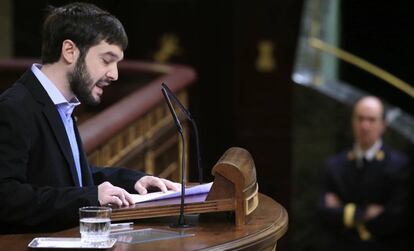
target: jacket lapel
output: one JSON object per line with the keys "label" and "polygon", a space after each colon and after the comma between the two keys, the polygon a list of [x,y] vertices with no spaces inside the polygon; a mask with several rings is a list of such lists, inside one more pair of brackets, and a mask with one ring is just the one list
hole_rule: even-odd
{"label": "jacket lapel", "polygon": [[34,75],[30,69],[21,77],[26,79],[22,81],[28,89],[36,100],[44,105],[43,108],[43,113],[45,116],[54,135],[62,153],[66,160],[69,166],[73,181],[77,186],[80,186],[77,173],[73,158],[72,152],[65,128],[62,120],[56,108],[51,99],[40,83]]}

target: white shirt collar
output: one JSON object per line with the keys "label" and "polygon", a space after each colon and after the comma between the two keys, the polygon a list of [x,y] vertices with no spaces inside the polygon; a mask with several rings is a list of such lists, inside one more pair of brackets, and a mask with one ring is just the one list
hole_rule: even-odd
{"label": "white shirt collar", "polygon": [[375,158],[376,153],[381,150],[382,145],[382,141],[383,140],[379,139],[367,150],[365,152],[361,149],[359,145],[355,144],[354,147],[354,152],[357,159],[362,159],[364,156],[366,160],[371,161]]}

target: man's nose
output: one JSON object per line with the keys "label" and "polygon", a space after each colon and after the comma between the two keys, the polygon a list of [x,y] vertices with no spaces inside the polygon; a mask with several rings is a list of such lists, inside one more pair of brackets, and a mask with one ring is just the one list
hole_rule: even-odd
{"label": "man's nose", "polygon": [[369,129],[371,125],[371,122],[367,120],[363,120],[361,123],[362,128],[367,129]]}
{"label": "man's nose", "polygon": [[110,79],[112,81],[116,81],[118,78],[118,70],[117,66],[112,67],[108,72],[107,71],[106,77]]}

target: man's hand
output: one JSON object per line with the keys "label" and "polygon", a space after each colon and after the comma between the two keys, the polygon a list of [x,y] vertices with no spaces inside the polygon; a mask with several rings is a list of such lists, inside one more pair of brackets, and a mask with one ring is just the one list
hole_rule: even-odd
{"label": "man's hand", "polygon": [[134,204],[133,200],[130,194],[125,190],[119,187],[114,186],[110,183],[108,182],[104,182],[98,186],[98,198],[100,205],[114,204],[120,207],[122,206],[126,206]]}
{"label": "man's hand", "polygon": [[148,193],[148,188],[157,188],[161,190],[163,192],[167,192],[165,191],[170,190],[179,191],[180,189],[181,184],[173,182],[170,181],[165,179],[152,176],[144,176],[136,182],[134,187],[135,189],[138,193],[143,195]]}
{"label": "man's hand", "polygon": [[366,209],[365,211],[364,218],[366,220],[370,220],[377,217],[379,215],[384,211],[384,207],[382,205],[376,204],[369,204]]}
{"label": "man's hand", "polygon": [[338,208],[342,206],[342,203],[338,196],[335,193],[329,192],[327,193],[326,193],[324,198],[326,207],[331,208]]}

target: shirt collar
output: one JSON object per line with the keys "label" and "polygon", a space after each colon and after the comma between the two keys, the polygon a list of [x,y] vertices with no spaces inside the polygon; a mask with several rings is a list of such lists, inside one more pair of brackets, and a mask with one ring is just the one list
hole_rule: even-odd
{"label": "shirt collar", "polygon": [[40,70],[42,66],[41,64],[33,64],[31,68],[32,71],[39,81],[48,94],[52,101],[56,106],[63,106],[63,107],[67,112],[65,113],[69,113],[71,114],[74,108],[80,104],[79,100],[75,97],[72,100],[68,101],[66,99],[63,95],[51,80]]}
{"label": "shirt collar", "polygon": [[364,151],[361,149],[359,145],[355,144],[354,148],[354,152],[357,159],[361,159],[364,158],[368,160],[368,161],[372,161],[375,157],[376,153],[381,150],[382,145],[382,141],[383,140],[379,139],[374,143],[375,144],[368,149],[369,150]]}

